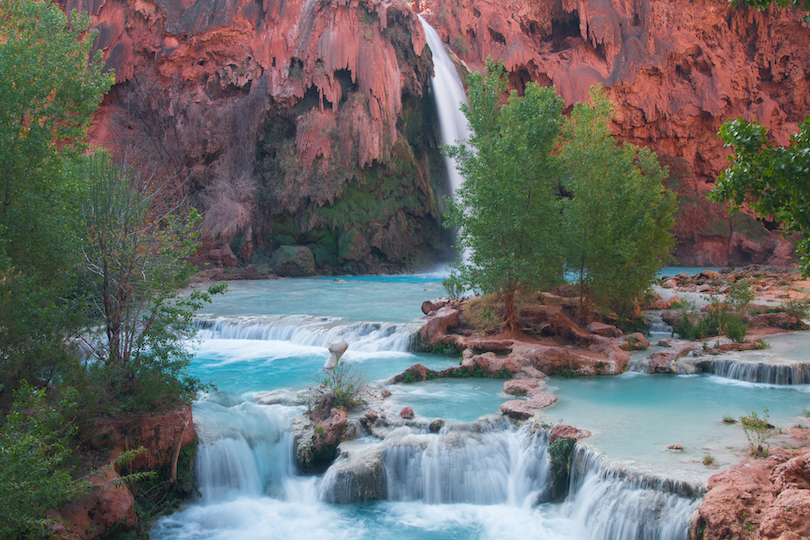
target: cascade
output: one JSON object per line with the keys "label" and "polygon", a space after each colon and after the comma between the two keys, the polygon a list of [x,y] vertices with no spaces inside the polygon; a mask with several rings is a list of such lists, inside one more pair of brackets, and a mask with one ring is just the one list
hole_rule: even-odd
{"label": "cascade", "polygon": [[591,540],[686,540],[691,519],[699,504],[702,493],[688,484],[658,477],[632,473],[610,466],[602,455],[578,444],[573,453],[568,497],[565,504],[569,517],[583,526],[586,532],[584,538]]}
{"label": "cascade", "polygon": [[301,413],[300,408],[277,406],[261,406],[250,403],[242,403],[234,407],[225,407],[209,400],[197,404],[194,411],[200,440],[195,466],[195,472],[199,487],[199,501],[204,504],[244,497],[257,497],[271,494],[280,495],[285,480],[294,475],[293,442],[290,426],[291,418]]}
{"label": "cascade", "polygon": [[802,362],[783,364],[773,364],[723,359],[725,360],[709,360],[702,364],[704,372],[713,374],[720,377],[749,382],[783,385],[795,385],[810,384],[810,364]]}
{"label": "cascade", "polygon": [[505,428],[483,433],[452,432],[445,434],[410,435],[387,447],[383,454],[383,462],[387,483],[388,500],[412,501],[421,500],[430,504],[457,503],[488,504],[509,504],[513,506],[533,506],[541,493],[548,486],[549,460],[546,450],[547,434],[542,431],[532,434],[531,425],[526,425],[520,430]]}
{"label": "cascade", "polygon": [[350,350],[366,352],[391,351],[408,351],[414,334],[419,327],[419,323],[373,323],[369,322],[347,323],[338,318],[305,316],[292,316],[266,317],[217,317],[201,318],[196,321],[199,339],[235,339],[277,341],[284,341],[303,346],[326,347],[329,343],[344,339],[349,345]]}
{"label": "cascade", "polygon": [[[455,66],[447,53],[438,34],[420,15],[419,19],[425,32],[428,44],[433,55],[434,73],[431,83],[438,112],[443,143],[449,145],[468,140],[470,135],[466,118],[460,109],[461,104],[466,104],[467,100],[464,88]],[[450,185],[453,195],[463,183],[463,178],[458,171],[454,160],[445,156],[445,162],[448,173]]]}

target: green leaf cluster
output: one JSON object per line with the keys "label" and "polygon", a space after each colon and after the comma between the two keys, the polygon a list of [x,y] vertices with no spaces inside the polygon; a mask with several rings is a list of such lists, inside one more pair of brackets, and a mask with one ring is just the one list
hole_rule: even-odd
{"label": "green leaf cluster", "polygon": [[762,218],[770,216],[780,223],[785,236],[798,232],[802,235],[796,245],[800,260],[799,266],[805,276],[810,275],[810,116],[799,127],[799,131],[791,137],[791,146],[781,148],[768,141],[766,128],[755,122],[749,123],[742,119],[725,122],[718,133],[725,145],[731,147],[734,153],[730,158],[730,167],[720,175],[709,197],[713,201],[726,201],[733,210],[738,210],[745,202]]}
{"label": "green leaf cluster", "polygon": [[46,538],[48,521],[44,517],[47,510],[86,492],[89,488],[89,482],[72,478],[66,467],[70,454],[69,437],[72,431],[70,424],[65,421],[76,408],[75,394],[67,392],[57,407],[47,401],[44,389],[34,389],[24,384],[16,393],[15,403],[0,432],[0,539]]}
{"label": "green leaf cluster", "polygon": [[196,250],[199,234],[196,228],[201,216],[194,209],[188,210],[174,203],[164,184],[123,165],[114,163],[105,152],[97,152],[80,163],[85,182],[81,217],[83,266],[80,274],[85,295],[85,311],[91,326],[82,336],[95,361],[88,367],[108,391],[108,401],[118,404],[124,410],[144,410],[162,402],[172,403],[178,399],[190,401],[199,387],[199,381],[183,375],[191,360],[191,352],[187,345],[194,332],[193,315],[216,294],[224,292],[226,283],[184,294],[179,293],[195,270],[186,261]]}
{"label": "green leaf cluster", "polygon": [[468,80],[469,104],[462,107],[472,129],[469,144],[447,147],[447,154],[454,158],[465,182],[456,194],[457,200],[450,203],[446,216],[447,225],[458,230],[457,250],[464,256],[454,266],[461,280],[484,293],[499,292],[513,302],[514,292],[520,287],[538,287],[559,282],[561,278],[562,252],[559,242],[550,241],[558,231],[561,202],[556,192],[559,175],[559,164],[552,154],[562,123],[562,100],[553,89],[528,84],[523,97],[513,92],[504,106],[500,102],[506,88],[503,64],[495,64],[490,58],[485,74],[471,73]]}
{"label": "green leaf cluster", "polygon": [[581,318],[587,319],[591,302],[609,309],[618,311],[620,316],[629,317],[639,294],[647,290],[674,247],[674,237],[669,231],[674,225],[675,195],[662,186],[668,172],[661,168],[654,153],[631,144],[619,144],[612,138],[609,123],[613,116],[612,105],[600,87],[594,87],[589,102],[575,105],[570,118],[565,124],[562,135],[564,141],[560,154],[564,169],[563,229],[567,248],[566,263],[568,271],[576,275],[580,291]]}
{"label": "green leaf cluster", "polygon": [[0,0],[0,174],[0,383],[0,410],[7,411],[20,380],[26,379],[35,385],[56,383],[66,377],[79,366],[67,345],[82,325],[75,304],[76,291],[75,276],[78,247],[76,228],[79,180],[69,173],[69,163],[85,149],[84,138],[93,112],[114,80],[113,74],[104,74],[100,54],[91,55],[95,31],[89,30],[90,16],[72,13],[67,17],[53,2],[33,0]]}
{"label": "green leaf cluster", "polygon": [[601,88],[593,89],[589,103],[576,105],[568,121],[563,115],[563,102],[553,88],[542,88],[530,82],[521,97],[514,90],[503,104],[506,82],[503,65],[488,59],[485,74],[473,73],[468,77],[469,105],[462,106],[473,134],[468,143],[446,148],[447,154],[454,158],[465,181],[446,215],[446,226],[457,228],[459,259],[454,265],[454,277],[483,294],[498,292],[504,299],[504,325],[510,329],[520,329],[514,306],[515,290],[550,286],[562,282],[566,274],[575,275],[579,285],[583,320],[590,317],[592,303],[629,317],[639,295],[650,287],[658,269],[667,261],[675,240],[669,229],[674,225],[675,197],[661,183],[667,174],[652,152],[628,144],[618,145],[609,132],[612,108]]}

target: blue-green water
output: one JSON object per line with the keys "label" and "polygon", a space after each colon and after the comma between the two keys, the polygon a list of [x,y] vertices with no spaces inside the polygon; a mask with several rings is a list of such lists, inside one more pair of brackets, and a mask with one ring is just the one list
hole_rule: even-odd
{"label": "blue-green water", "polygon": [[[667,526],[656,534],[671,540],[685,538],[685,525],[695,503],[631,487],[592,471],[582,478],[580,491],[567,504],[531,504],[531,497],[492,504],[429,504],[422,500],[383,501],[345,505],[324,503],[324,479],[294,474],[290,422],[304,407],[254,405],[251,398],[258,392],[286,389],[296,392],[315,385],[327,356],[326,343],[344,338],[350,344],[343,361],[362,371],[368,381],[384,381],[417,361],[437,371],[458,363],[459,359],[410,352],[411,335],[420,325],[421,303],[444,294],[438,274],[414,276],[298,279],[235,283],[207,311],[191,372],[216,385],[221,393],[195,405],[195,418],[202,442],[197,464],[202,497],[177,514],[160,519],[150,534],[156,540],[271,539],[510,539],[522,536],[547,539],[614,539],[607,522],[621,520],[627,531],[641,529],[623,510],[604,506],[605,501],[632,501],[658,513]],[[558,403],[540,413],[549,424],[562,421],[594,432],[587,443],[616,462],[699,482],[717,470],[703,467],[701,458],[710,452],[722,466],[741,456],[746,442],[739,425],[722,424],[723,415],[738,416],[767,406],[771,421],[782,427],[802,420],[802,410],[810,406],[808,389],[800,386],[788,388],[730,381],[716,377],[684,377],[629,374],[613,378],[549,379],[549,391],[560,397]],[[444,379],[409,385],[392,385],[388,405],[395,410],[410,404],[418,416],[462,423],[497,415],[500,403],[513,397],[502,394],[502,380],[474,379]],[[404,444],[406,461],[421,455],[423,475],[434,447],[461,453],[444,455],[467,481],[500,475],[492,470],[475,469],[491,459],[511,466],[510,479],[520,462],[519,435],[505,430],[508,422],[467,440],[462,432],[443,443],[440,435],[397,433],[397,442],[367,439],[365,446]],[[793,338],[779,351],[804,350],[801,338]],[[673,454],[665,445],[682,444],[685,451]],[[408,450],[408,444],[428,444],[428,450]]]}

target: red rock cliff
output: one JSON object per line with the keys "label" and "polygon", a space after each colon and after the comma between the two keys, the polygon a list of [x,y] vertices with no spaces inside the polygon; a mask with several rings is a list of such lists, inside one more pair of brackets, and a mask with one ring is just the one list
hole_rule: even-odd
{"label": "red rock cliff", "polygon": [[[161,166],[163,174],[202,209],[211,253],[236,255],[210,258],[216,264],[260,262],[282,244],[307,245],[320,272],[384,271],[413,267],[449,245],[440,225],[440,195],[445,188],[433,107],[428,88],[431,57],[415,15],[403,0],[61,0],[64,8],[90,11],[99,33],[95,43],[109,67],[116,69],[117,83],[94,120],[92,140],[120,150],[138,148]],[[670,186],[679,192],[681,207],[676,228],[680,263],[690,265],[790,262],[792,246],[779,237],[776,226],[742,214],[729,217],[723,206],[706,203],[705,195],[729,156],[716,134],[723,121],[740,116],[766,125],[783,145],[809,109],[810,36],[798,10],[773,8],[763,13],[717,0],[678,2],[663,0],[472,0],[422,0],[415,5],[438,30],[450,47],[473,69],[480,69],[487,55],[504,60],[516,89],[531,80],[557,87],[568,105],[586,98],[590,85],[603,82],[617,106],[615,133],[622,140],[652,147],[671,170]]]}
{"label": "red rock cliff", "polygon": [[706,203],[705,194],[727,163],[728,151],[716,135],[723,121],[739,117],[768,126],[776,142],[784,145],[810,110],[810,37],[801,10],[773,8],[761,13],[746,7],[735,8],[723,0],[697,0],[684,3],[666,0],[471,0],[422,0],[418,7],[453,50],[471,69],[481,69],[486,56],[504,60],[513,87],[520,88],[530,80],[545,86],[554,84],[568,105],[587,99],[589,87],[602,82],[617,107],[614,131],[619,139],[654,149],[673,174],[669,185],[678,192],[681,206],[676,232],[680,242],[676,255],[684,265],[723,265],[749,263],[789,263],[793,248],[775,232],[773,224],[760,222],[745,214],[729,217],[723,206]]}
{"label": "red rock cliff", "polygon": [[92,140],[121,151],[139,150],[202,209],[210,248],[228,245],[243,262],[269,254],[282,243],[309,246],[322,270],[360,271],[394,269],[418,262],[448,244],[440,225],[439,198],[444,178],[427,92],[432,61],[417,17],[403,0],[159,0],[62,0],[64,8],[88,10],[98,31],[95,45],[116,75],[116,84],[97,114],[91,132]]}

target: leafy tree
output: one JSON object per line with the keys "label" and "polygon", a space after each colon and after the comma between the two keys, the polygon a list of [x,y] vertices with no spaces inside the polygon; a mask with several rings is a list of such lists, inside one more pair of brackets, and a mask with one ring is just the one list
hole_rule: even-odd
{"label": "leafy tree", "polygon": [[734,155],[729,157],[730,167],[721,174],[709,196],[713,201],[727,201],[733,209],[739,209],[745,201],[760,217],[771,216],[781,223],[784,235],[799,233],[803,236],[797,243],[797,251],[800,256],[800,268],[805,276],[810,275],[810,197],[810,116],[799,127],[799,132],[791,137],[792,145],[787,147],[775,146],[768,141],[766,127],[740,119],[724,123],[720,130],[719,135],[726,145],[732,147]]}
{"label": "leafy tree", "polygon": [[0,539],[47,537],[45,511],[79,495],[90,487],[86,481],[72,479],[66,467],[66,463],[72,453],[67,442],[72,430],[67,419],[76,407],[75,396],[68,392],[56,407],[48,403],[44,389],[33,389],[24,384],[16,394],[15,403],[0,432]]}
{"label": "leafy tree", "polygon": [[628,316],[640,294],[647,289],[674,246],[674,239],[669,230],[674,224],[675,197],[660,184],[666,176],[653,153],[630,144],[619,145],[613,138],[608,124],[612,117],[612,105],[599,85],[592,89],[589,102],[575,105],[570,118],[563,128],[564,143],[560,154],[565,170],[563,185],[565,196],[563,208],[567,267],[577,276],[580,294],[580,318],[589,319],[593,303],[619,312],[620,316]]}
{"label": "leafy tree", "polygon": [[468,145],[449,146],[446,150],[456,161],[465,181],[456,194],[456,202],[449,204],[445,226],[458,229],[457,249],[462,256],[454,265],[454,275],[466,284],[485,293],[499,292],[504,300],[504,328],[517,331],[521,325],[515,309],[514,296],[518,288],[551,284],[561,279],[562,260],[557,238],[559,231],[559,200],[555,191],[558,184],[558,167],[553,152],[562,121],[562,101],[552,88],[541,88],[535,84],[527,85],[523,98],[513,91],[505,105],[501,101],[507,86],[503,65],[487,59],[486,74],[472,73],[468,77],[469,105],[461,106],[473,132]]}
{"label": "leafy tree", "polygon": [[88,299],[87,306],[89,319],[99,324],[84,336],[93,356],[98,362],[90,368],[109,381],[115,402],[119,402],[124,409],[140,409],[157,402],[191,398],[200,382],[182,374],[192,358],[184,340],[194,334],[193,315],[215,294],[226,290],[223,284],[185,294],[178,292],[188,281],[195,269],[185,261],[197,250],[199,233],[194,228],[200,218],[195,209],[185,210],[166,190],[166,184],[155,181],[157,177],[140,175],[125,165],[115,164],[105,152],[98,152],[83,162],[82,166],[87,185],[82,212],[84,235],[81,250],[84,261],[82,276]]}
{"label": "leafy tree", "polygon": [[33,384],[47,384],[57,380],[77,365],[65,349],[66,337],[79,323],[67,299],[76,261],[77,237],[71,233],[77,195],[76,180],[65,173],[65,163],[79,153],[92,113],[113,81],[112,75],[103,73],[99,54],[88,62],[95,32],[88,30],[90,17],[73,13],[68,18],[53,2],[32,0],[0,0],[0,177],[0,383],[0,410],[7,410],[18,382],[25,377]]}

